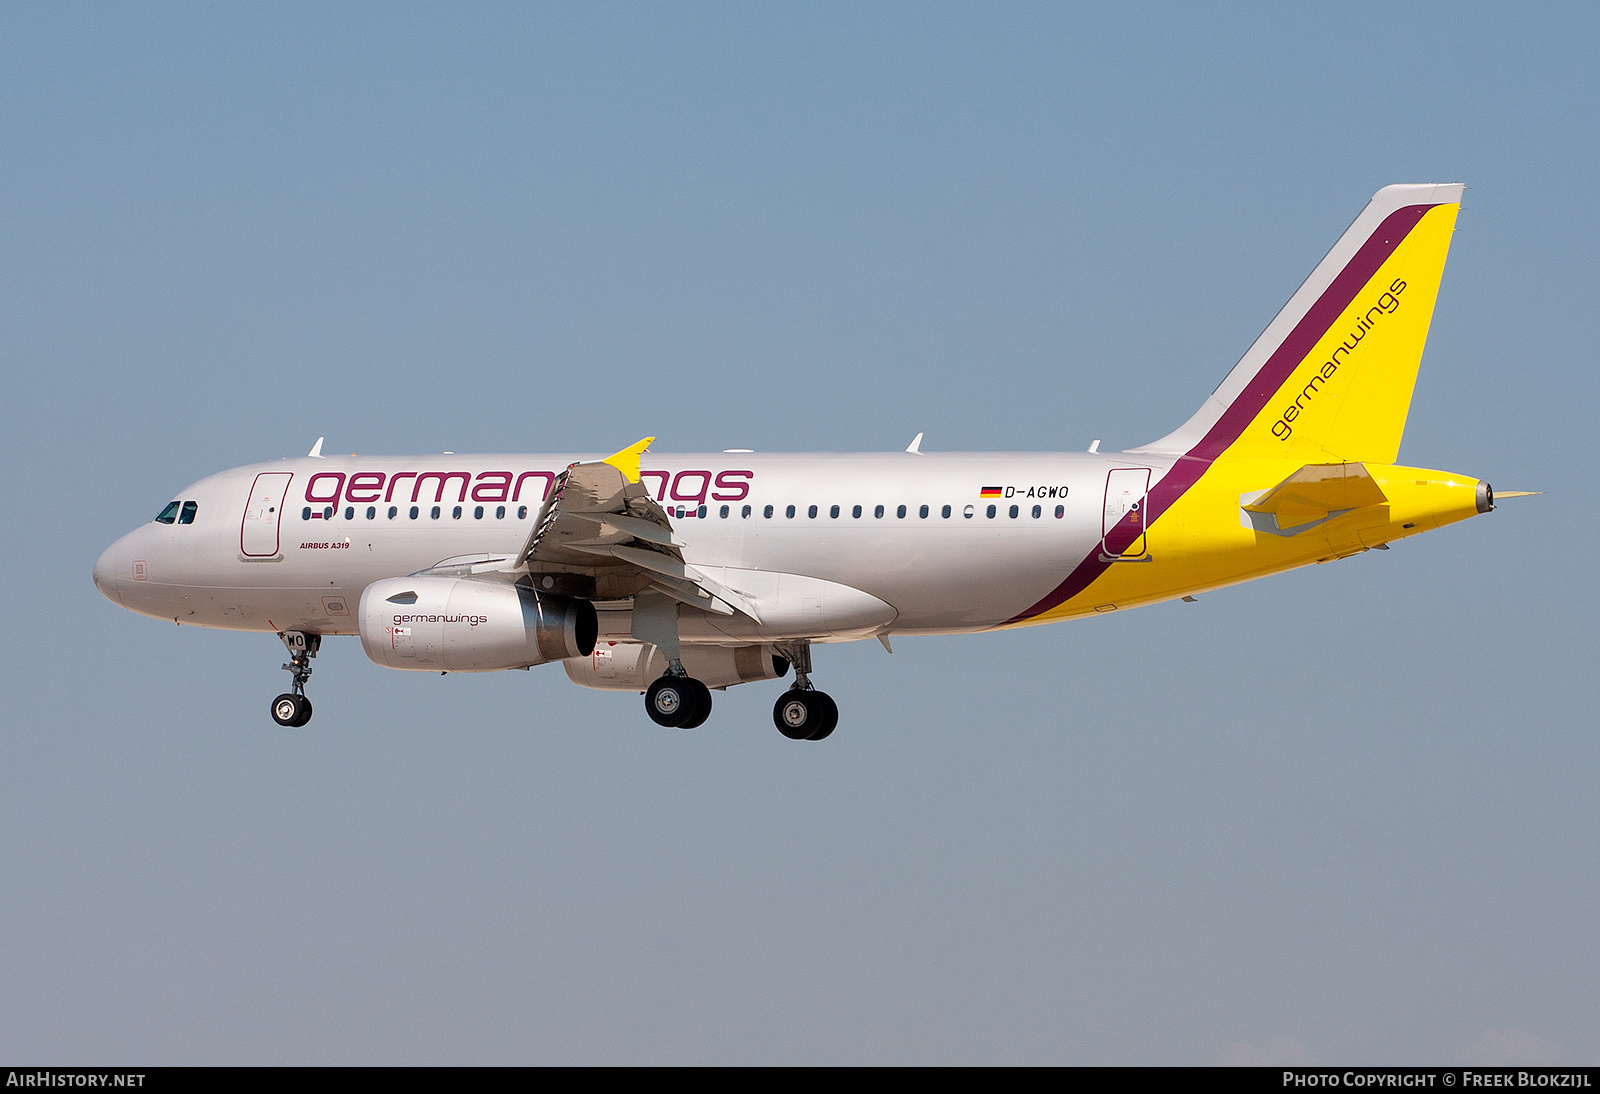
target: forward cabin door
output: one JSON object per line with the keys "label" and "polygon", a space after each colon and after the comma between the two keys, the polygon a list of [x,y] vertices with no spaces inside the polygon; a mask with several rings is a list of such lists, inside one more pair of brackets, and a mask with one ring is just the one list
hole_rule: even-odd
{"label": "forward cabin door", "polygon": [[247,557],[264,558],[276,556],[279,552],[279,529],[289,483],[293,473],[261,473],[256,477],[243,515],[241,535],[241,553]]}
{"label": "forward cabin door", "polygon": [[1146,503],[1151,473],[1149,468],[1112,469],[1108,474],[1104,503],[1102,533],[1102,553],[1109,560],[1133,560],[1147,556],[1146,518]]}

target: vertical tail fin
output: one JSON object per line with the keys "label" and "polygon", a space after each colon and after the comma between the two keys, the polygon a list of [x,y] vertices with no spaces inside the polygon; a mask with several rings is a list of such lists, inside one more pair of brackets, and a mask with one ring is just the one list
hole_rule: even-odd
{"label": "vertical tail fin", "polygon": [[1133,451],[1214,459],[1223,454],[1295,457],[1306,463],[1365,461],[1386,464],[1395,462],[1463,188],[1460,184],[1389,185],[1378,192],[1200,409],[1178,431]]}

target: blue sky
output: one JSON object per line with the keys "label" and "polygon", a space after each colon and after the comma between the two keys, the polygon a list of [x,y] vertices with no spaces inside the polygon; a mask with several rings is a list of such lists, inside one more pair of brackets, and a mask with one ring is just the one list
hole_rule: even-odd
{"label": "blue sky", "polygon": [[[12,8],[0,14],[0,405],[10,568],[0,769],[0,1056],[82,1062],[1595,1062],[1600,957],[1592,457],[1598,17],[1586,6],[1099,8],[809,5]],[[88,576],[100,549],[208,472],[309,449],[364,452],[609,450],[654,433],[660,450],[889,450],[924,430],[926,450],[1123,448],[1156,438],[1187,418],[1377,187],[1401,180],[1469,184],[1400,458],[1549,494],[1397,547],[1178,604],[1018,633],[824,648],[817,673],[845,713],[826,747],[794,747],[770,727],[775,684],[731,690],[695,734],[657,730],[631,697],[580,692],[557,670],[442,678],[387,672],[341,641],[318,658],[311,728],[278,731],[265,710],[285,679],[275,638],[162,627],[100,598]]]}

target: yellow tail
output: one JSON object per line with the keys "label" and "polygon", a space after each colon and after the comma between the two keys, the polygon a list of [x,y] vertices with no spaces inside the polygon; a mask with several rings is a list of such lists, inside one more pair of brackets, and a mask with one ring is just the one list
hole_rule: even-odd
{"label": "yellow tail", "polygon": [[1180,453],[1212,460],[1224,455],[1291,459],[1305,464],[1356,461],[1390,464],[1396,459],[1462,193],[1461,185],[1390,185],[1379,192],[1195,416],[1174,434],[1136,451]]}

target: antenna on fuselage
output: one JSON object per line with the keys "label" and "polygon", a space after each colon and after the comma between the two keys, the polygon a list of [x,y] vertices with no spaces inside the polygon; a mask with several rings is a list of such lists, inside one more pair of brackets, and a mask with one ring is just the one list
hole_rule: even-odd
{"label": "antenna on fuselage", "polygon": [[324,458],[321,451],[325,438],[320,436],[308,454],[308,458]]}
{"label": "antenna on fuselage", "polygon": [[1101,442],[1100,439],[1094,439],[1088,449],[1087,452],[1091,454],[1098,454],[1099,446]]}
{"label": "antenna on fuselage", "polygon": [[920,454],[920,445],[923,439],[924,433],[918,432],[905,451],[911,454]]}

